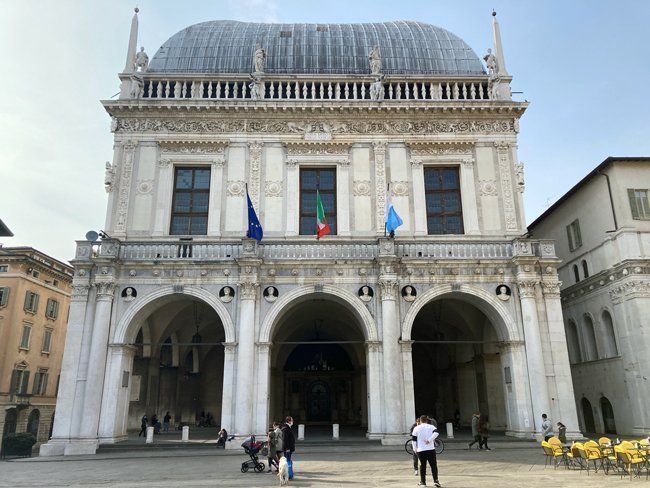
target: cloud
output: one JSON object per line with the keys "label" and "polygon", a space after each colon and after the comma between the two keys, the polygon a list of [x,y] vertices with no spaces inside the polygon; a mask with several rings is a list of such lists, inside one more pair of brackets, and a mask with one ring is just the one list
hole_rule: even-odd
{"label": "cloud", "polygon": [[263,22],[279,22],[278,11],[278,3],[274,0],[229,0],[228,2],[233,15],[239,20]]}

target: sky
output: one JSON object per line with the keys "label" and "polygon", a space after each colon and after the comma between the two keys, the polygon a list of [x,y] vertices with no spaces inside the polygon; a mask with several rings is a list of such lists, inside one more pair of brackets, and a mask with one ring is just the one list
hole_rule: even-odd
{"label": "sky", "polygon": [[130,0],[0,0],[0,74],[0,217],[15,235],[0,238],[5,246],[31,246],[65,262],[73,258],[76,240],[83,240],[87,231],[104,228],[107,199],[103,184],[105,161],[112,160],[111,120],[99,102],[117,95],[119,88],[118,74],[124,67],[133,8],[140,7],[138,46],[144,46],[150,58],[169,37],[187,26],[204,21],[222,19],[265,22],[345,23],[417,20],[445,28],[465,40],[481,58],[492,45],[492,8],[497,11],[507,69],[513,78],[514,99],[531,102],[521,121],[518,148],[519,161],[525,164],[526,189],[524,197],[528,224],[608,156],[650,156],[650,71],[648,33],[650,0],[447,0],[409,1],[329,0],[323,3],[304,0]]}

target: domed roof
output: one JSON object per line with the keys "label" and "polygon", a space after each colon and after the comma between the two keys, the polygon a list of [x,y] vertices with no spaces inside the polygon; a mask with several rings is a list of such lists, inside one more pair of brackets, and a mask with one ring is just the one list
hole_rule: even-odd
{"label": "domed roof", "polygon": [[379,46],[381,58],[381,72],[385,74],[474,75],[486,74],[482,63],[474,51],[461,39],[449,31],[429,24],[411,21],[355,24],[286,24],[258,23],[221,20],[196,24],[182,30],[166,41],[153,57],[148,68],[148,72],[245,74],[253,71],[254,52],[258,43],[267,51],[265,74],[370,74],[368,55],[374,46]]}

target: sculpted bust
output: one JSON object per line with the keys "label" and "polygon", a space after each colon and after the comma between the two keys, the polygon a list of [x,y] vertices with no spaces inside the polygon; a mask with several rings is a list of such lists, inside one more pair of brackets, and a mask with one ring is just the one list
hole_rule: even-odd
{"label": "sculpted bust", "polygon": [[225,303],[227,303],[231,302],[234,296],[234,291],[230,286],[226,286],[221,289],[220,295],[220,300]]}

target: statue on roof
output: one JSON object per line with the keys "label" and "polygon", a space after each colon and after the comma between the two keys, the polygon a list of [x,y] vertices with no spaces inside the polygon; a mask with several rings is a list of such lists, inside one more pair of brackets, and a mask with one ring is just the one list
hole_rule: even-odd
{"label": "statue on roof", "polygon": [[145,51],[144,52],[144,47],[141,47],[139,52],[136,53],[135,62],[135,71],[145,72],[148,68],[149,58]]}
{"label": "statue on roof", "polygon": [[486,63],[486,66],[488,70],[488,75],[492,78],[497,75],[497,61],[496,57],[492,52],[492,50],[488,48],[487,53],[483,58]]}
{"label": "statue on roof", "polygon": [[384,99],[384,89],[382,81],[381,76],[377,76],[374,81],[370,86],[370,96],[371,100],[376,101],[380,101]]}
{"label": "statue on roof", "polygon": [[254,55],[254,65],[255,73],[264,73],[265,69],[266,57],[266,52],[258,42]]}
{"label": "statue on roof", "polygon": [[249,84],[250,94],[250,99],[256,100],[264,98],[264,87],[260,77],[259,76],[251,75],[253,81]]}
{"label": "statue on roof", "polygon": [[379,50],[379,46],[375,45],[370,52],[368,57],[370,65],[371,74],[375,75],[379,75],[381,71],[381,58]]}

